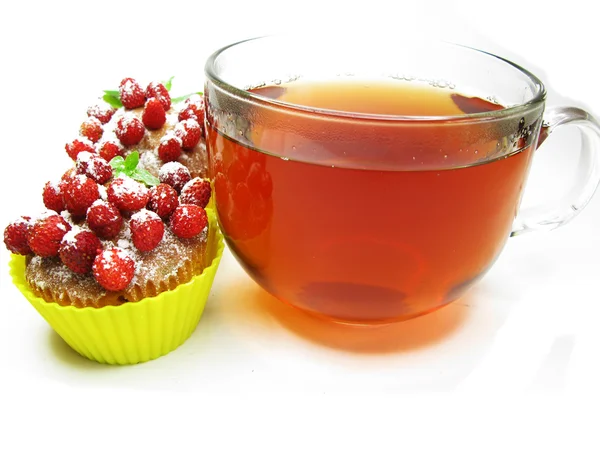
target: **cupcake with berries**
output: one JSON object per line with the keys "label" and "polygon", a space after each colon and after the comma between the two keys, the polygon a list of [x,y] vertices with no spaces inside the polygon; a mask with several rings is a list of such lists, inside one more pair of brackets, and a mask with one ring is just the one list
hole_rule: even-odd
{"label": "cupcake with berries", "polygon": [[[136,148],[129,125],[139,119],[122,114],[116,123],[115,133],[119,138],[118,152],[107,155],[107,128],[101,129],[96,124],[110,124],[119,110],[92,108],[89,118],[82,126],[79,142],[90,148],[74,150],[76,141],[66,147],[76,162],[59,180],[46,182],[41,193],[47,210],[37,216],[27,215],[16,219],[4,229],[4,244],[12,253],[11,274],[16,285],[35,308],[70,346],[89,359],[111,364],[132,364],[156,358],[176,348],[188,338],[199,321],[223,251],[223,241],[211,209],[206,209],[211,197],[210,180],[196,174],[203,172],[180,155],[154,166],[143,163],[143,155],[159,151],[148,143]],[[145,104],[141,113],[143,130],[140,142],[159,128],[147,128],[149,105],[156,98],[164,113],[167,106],[163,95],[147,96],[151,85],[145,92]],[[186,136],[177,134],[176,124],[172,129],[177,144]],[[161,137],[151,136],[147,139],[169,140],[169,130]],[[124,107],[129,104],[126,95],[121,95]],[[125,134],[119,131],[119,122],[124,126]],[[185,151],[202,151],[196,148]]]}
{"label": "cupcake with berries", "polygon": [[194,93],[174,98],[170,96],[171,80],[164,83],[151,82],[144,88],[134,78],[125,78],[120,83],[118,90],[107,90],[98,104],[91,105],[87,111],[88,118],[81,124],[79,136],[64,146],[67,153],[74,161],[80,152],[85,151],[96,153],[108,162],[116,156],[125,157],[133,151],[139,152],[140,157],[139,166],[156,176],[164,163],[176,161],[187,167],[193,177],[206,177],[208,173],[208,164],[204,128],[204,102],[201,93]]}

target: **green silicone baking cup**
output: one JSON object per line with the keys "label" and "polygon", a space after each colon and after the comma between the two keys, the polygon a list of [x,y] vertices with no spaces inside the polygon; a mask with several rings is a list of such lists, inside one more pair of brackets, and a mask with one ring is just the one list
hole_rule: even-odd
{"label": "green silicone baking cup", "polygon": [[31,304],[66,343],[82,356],[101,363],[126,365],[144,362],[163,356],[174,350],[189,338],[200,320],[224,250],[223,236],[218,227],[215,215],[211,209],[207,209],[209,220],[209,230],[207,252],[213,257],[212,262],[203,272],[175,289],[138,302],[100,308],[63,306],[45,300],[37,296],[31,291],[25,278],[25,256],[12,255],[9,265],[13,282]]}

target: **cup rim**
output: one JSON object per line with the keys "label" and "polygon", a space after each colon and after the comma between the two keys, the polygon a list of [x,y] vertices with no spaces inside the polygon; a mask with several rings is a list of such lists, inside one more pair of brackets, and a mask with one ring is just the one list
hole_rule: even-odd
{"label": "cup rim", "polygon": [[239,88],[222,79],[215,71],[215,64],[219,56],[231,48],[249,42],[272,38],[283,37],[278,35],[264,35],[238,41],[222,47],[211,54],[205,64],[205,74],[210,81],[238,97],[264,105],[276,108],[282,108],[303,113],[316,114],[327,117],[343,119],[407,122],[465,122],[498,119],[524,113],[545,101],[547,92],[545,86],[541,80],[531,72],[508,59],[478,48],[445,40],[429,41],[417,41],[422,43],[427,42],[446,45],[465,49],[489,56],[513,67],[526,76],[538,88],[534,97],[526,102],[492,111],[454,115],[423,116],[419,115],[402,115],[367,113],[342,111],[324,108],[312,107],[274,99]]}

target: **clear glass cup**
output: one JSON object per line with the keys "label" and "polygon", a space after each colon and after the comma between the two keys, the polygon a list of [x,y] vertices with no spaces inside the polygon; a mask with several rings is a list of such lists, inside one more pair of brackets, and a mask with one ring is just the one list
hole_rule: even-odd
{"label": "clear glass cup", "polygon": [[[566,106],[545,110],[545,90],[541,81],[528,71],[503,58],[471,48],[443,42],[409,42],[373,41],[362,38],[327,39],[279,36],[246,40],[218,50],[207,60],[205,93],[207,143],[218,217],[230,249],[251,277],[269,293],[297,308],[341,323],[374,324],[403,320],[436,310],[461,296],[488,271],[500,253],[508,237],[539,229],[552,229],[567,223],[587,204],[600,182],[599,123],[583,110]],[[399,115],[314,107],[303,101],[287,101],[285,95],[294,83],[325,79],[356,83],[380,81],[432,86],[448,94],[465,114],[435,115]],[[553,130],[564,125],[573,125],[582,132],[582,152],[576,184],[552,204],[519,211],[519,205],[535,149]],[[498,103],[505,107],[486,108]]]}

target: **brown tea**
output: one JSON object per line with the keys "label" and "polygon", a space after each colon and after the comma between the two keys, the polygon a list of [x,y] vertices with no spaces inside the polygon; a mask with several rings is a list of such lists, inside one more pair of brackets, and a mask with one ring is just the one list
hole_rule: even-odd
{"label": "brown tea", "polygon": [[[319,126],[303,112],[281,105],[290,112],[284,115],[274,109],[270,117],[262,117],[238,133],[245,138],[234,141],[209,126],[207,132],[219,217],[228,242],[255,280],[280,299],[309,312],[323,314],[344,322],[385,322],[414,317],[442,306],[457,298],[488,270],[508,238],[518,205],[532,154],[529,147],[506,150],[491,131],[495,123],[473,124],[456,120],[456,126],[444,126],[448,117],[495,110],[503,107],[480,98],[463,95],[454,90],[397,80],[363,81],[349,78],[344,81],[300,81],[254,89],[253,93],[300,106],[306,111],[324,117]],[[423,125],[391,116],[440,116]],[[354,118],[360,112],[361,128],[356,128]],[[369,114],[390,115],[376,121]],[[335,110],[332,116],[314,108]]]}

